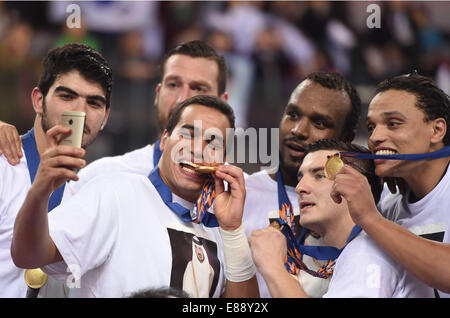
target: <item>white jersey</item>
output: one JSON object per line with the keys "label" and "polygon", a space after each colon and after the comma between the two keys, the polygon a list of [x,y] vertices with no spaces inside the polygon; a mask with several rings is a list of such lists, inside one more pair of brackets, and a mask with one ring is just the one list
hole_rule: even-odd
{"label": "white jersey", "polygon": [[[21,158],[20,163],[15,166],[10,165],[2,154],[0,157],[0,265],[1,269],[0,274],[0,298],[9,297],[22,298],[26,296],[27,288],[24,278],[25,270],[15,266],[12,260],[10,250],[12,239],[15,219],[22,205],[31,186],[31,181],[28,168],[26,154]],[[62,295],[62,286],[55,287],[59,290],[57,294],[49,290],[50,286],[53,286],[54,282],[50,281],[41,291],[56,296]],[[72,191],[71,187],[74,182],[66,184],[62,200],[62,202],[71,196]],[[21,152],[25,153],[23,148]]]}
{"label": "white jersey", "polygon": [[323,297],[352,298],[362,297],[379,298],[392,298],[396,297],[400,298],[413,297],[419,298],[430,297],[434,297],[434,292],[432,288],[426,285],[410,274],[399,264],[390,257],[380,248],[375,243],[363,230],[346,246],[338,258],[334,270],[328,291]]}
{"label": "white jersey", "polygon": [[[211,288],[210,296],[218,297],[223,293],[225,284],[222,245],[218,228],[208,228],[198,224],[184,222],[165,205],[154,186],[147,177],[134,174],[117,173],[107,176],[99,177],[85,185],[79,192],[49,214],[49,225],[50,235],[63,258],[64,262],[57,263],[44,267],[45,271],[56,279],[69,282],[71,297],[126,297],[135,292],[143,290],[170,286],[182,290],[183,275],[187,265],[192,259],[192,236],[201,239],[215,276]],[[173,200],[192,210],[194,205],[173,195]],[[65,270],[68,266],[70,273]]]}
{"label": "white jersey", "polygon": [[[252,231],[265,228],[270,224],[271,220],[275,220],[279,218],[278,196],[277,182],[272,179],[269,175],[270,171],[264,170],[245,177],[246,196],[243,219],[244,227],[246,231],[247,237],[250,237]],[[330,279],[324,279],[315,277],[309,274],[304,271],[300,271],[298,278],[305,292],[311,297],[321,297],[327,290]],[[285,186],[286,192],[294,209],[295,220],[297,224],[300,216],[297,195],[294,187],[289,186]],[[260,293],[260,297],[266,298],[271,296],[263,276],[257,271],[256,275],[258,281]],[[320,267],[320,262],[304,254],[303,261],[311,270],[318,270]],[[322,240],[318,240],[309,235],[304,244],[311,245],[323,245]]]}
{"label": "white jersey", "polygon": [[[448,228],[450,221],[450,169],[448,169],[444,176],[431,192],[417,202],[409,203],[409,191],[404,196],[399,193],[393,194],[389,193],[385,197],[378,205],[384,216],[408,229],[415,234],[431,240],[450,243],[449,233],[445,233]],[[440,293],[440,297],[449,297],[450,294]]]}
{"label": "white jersey", "polygon": [[153,150],[154,145],[149,145],[121,155],[101,158],[96,160],[89,164],[78,173],[79,180],[73,188],[73,192],[78,192],[86,183],[98,176],[107,175],[117,172],[122,172],[138,174],[148,176],[154,167],[153,156],[154,151]]}

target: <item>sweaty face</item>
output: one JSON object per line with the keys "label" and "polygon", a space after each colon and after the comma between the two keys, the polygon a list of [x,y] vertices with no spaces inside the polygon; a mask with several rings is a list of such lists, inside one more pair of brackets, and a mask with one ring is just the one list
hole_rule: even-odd
{"label": "sweaty face", "polygon": [[333,181],[326,178],[324,174],[324,167],[327,160],[327,155],[331,155],[339,151],[336,150],[320,150],[308,154],[303,160],[303,162],[299,169],[298,175],[299,181],[296,188],[298,196],[300,211],[300,224],[305,227],[320,234],[324,232],[324,228],[333,222],[336,222],[339,216],[348,213],[345,201],[340,204],[335,203],[332,199],[330,195],[333,185]]}
{"label": "sweaty face", "polygon": [[61,114],[65,111],[81,111],[86,113],[86,119],[82,142],[82,147],[85,148],[93,142],[101,128],[108,118],[109,112],[106,108],[106,95],[99,83],[88,81],[76,71],[72,71],[58,76],[50,88],[45,98],[37,88],[33,93],[37,96],[35,100],[38,105],[42,110],[42,127],[44,132],[56,125],[61,123]]}
{"label": "sweaty face", "polygon": [[[177,105],[186,99],[193,96],[200,95],[213,95],[218,96],[218,81],[219,69],[218,65],[215,61],[200,57],[192,57],[185,55],[176,54],[167,59],[164,68],[164,72],[162,82],[157,86],[156,91],[155,104],[161,131],[166,127],[170,114],[175,107]],[[227,98],[222,96],[225,100]]]}
{"label": "sweaty face", "polygon": [[295,89],[290,98],[287,106],[284,112],[280,125],[280,156],[281,163],[285,169],[295,176],[304,156],[304,151],[307,145],[324,138],[337,138],[341,136],[345,120],[351,109],[349,96],[343,91],[338,91],[325,88],[309,80],[305,80]]}
{"label": "sweaty face", "polygon": [[[391,154],[401,154],[424,153],[432,151],[430,142],[433,132],[433,121],[426,122],[424,112],[415,106],[416,102],[415,95],[405,91],[395,90],[390,90],[377,94],[370,103],[366,123],[369,135],[368,146],[373,153],[382,155]],[[376,170],[376,174],[380,176],[396,176],[401,177],[411,173],[413,167],[420,162],[393,160],[375,160]]]}
{"label": "sweaty face", "polygon": [[200,105],[193,104],[184,109],[179,121],[170,135],[165,131],[161,139],[161,149],[163,153],[159,164],[160,174],[165,183],[171,188],[172,192],[186,200],[193,202],[198,198],[203,184],[206,180],[206,175],[196,172],[184,163],[187,162],[209,165],[213,165],[224,162],[225,156],[226,134],[226,129],[230,127],[230,123],[227,117],[216,109]]}

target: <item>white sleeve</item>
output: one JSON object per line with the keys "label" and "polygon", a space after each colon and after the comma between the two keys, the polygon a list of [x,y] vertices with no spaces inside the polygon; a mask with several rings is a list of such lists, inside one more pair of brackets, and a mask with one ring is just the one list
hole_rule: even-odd
{"label": "white sleeve", "polygon": [[[87,272],[103,264],[107,259],[111,253],[117,236],[119,226],[118,213],[118,199],[115,190],[107,181],[110,178],[100,178],[85,186],[82,190],[63,204],[59,206],[49,213],[49,227],[50,235],[62,257],[73,275],[74,279],[79,279]],[[47,269],[50,274],[56,274],[55,272],[59,270],[59,274],[68,274],[60,272],[65,268],[56,264]]]}

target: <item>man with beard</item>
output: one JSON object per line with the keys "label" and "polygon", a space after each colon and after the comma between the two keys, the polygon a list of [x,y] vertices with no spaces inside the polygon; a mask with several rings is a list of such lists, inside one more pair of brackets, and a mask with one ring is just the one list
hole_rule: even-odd
{"label": "man with beard", "polygon": [[[170,115],[175,106],[190,97],[197,95],[215,95],[227,102],[228,96],[225,90],[227,78],[227,69],[224,59],[215,52],[213,48],[201,41],[191,41],[179,45],[167,53],[161,63],[162,80],[156,87],[155,106],[157,112],[159,125],[162,133],[166,127]],[[79,190],[83,185],[97,176],[118,172],[129,172],[147,176],[157,164],[161,155],[159,148],[160,140],[154,143],[119,156],[101,158],[93,162],[80,172],[79,176],[80,180],[76,185],[75,191]]]}
{"label": "man with beard", "polygon": [[[167,125],[170,114],[175,107],[187,98],[197,95],[215,95],[225,101],[229,100],[226,90],[228,71],[224,58],[216,53],[214,49],[204,42],[196,40],[179,44],[165,55],[160,63],[161,75],[161,82],[157,85],[154,106],[156,108],[161,134]],[[91,163],[79,173],[79,180],[74,187],[74,191],[78,191],[85,184],[97,176],[118,172],[129,172],[148,176],[150,172],[158,162],[161,154],[158,140],[154,143],[119,156],[101,158]],[[15,140],[14,135],[15,128],[5,123],[0,123],[0,133],[4,142],[0,142],[0,150],[9,155],[11,163],[19,156],[16,145],[21,142]]]}
{"label": "man with beard", "polygon": [[[0,276],[0,297],[25,297],[27,289],[24,278],[24,270],[16,267],[11,259],[10,250],[14,223],[20,208],[33,181],[41,161],[53,158],[56,154],[54,145],[47,143],[47,136],[58,133],[62,136],[70,135],[71,129],[59,125],[63,111],[81,111],[86,113],[86,119],[81,148],[69,146],[60,146],[74,157],[73,167],[79,169],[85,167],[85,161],[81,158],[86,154],[84,149],[94,140],[100,130],[102,130],[108,118],[112,85],[112,72],[106,60],[98,53],[88,46],[77,44],[70,44],[50,50],[43,60],[43,71],[38,86],[34,88],[31,94],[32,102],[36,115],[33,128],[22,137],[23,147],[21,151],[25,154],[16,166],[11,166],[4,155],[0,156],[0,175],[2,176],[0,184],[0,260],[2,268]],[[73,182],[63,184],[51,194],[48,206],[49,212],[72,194]],[[75,171],[67,170],[67,179],[75,181],[79,178]],[[62,162],[55,162],[56,165],[64,165],[66,158],[62,158]],[[45,197],[40,198],[45,202]]]}
{"label": "man with beard", "polygon": [[214,276],[214,271],[209,262],[206,250],[198,237],[194,236],[192,239],[192,260],[188,262],[183,278],[183,290],[193,297],[198,298],[208,298],[213,280]]}
{"label": "man with beard", "polygon": [[[185,268],[171,269],[175,259],[190,252],[192,248],[171,242],[171,233],[174,229],[184,235],[193,235],[206,238],[217,246],[215,252],[209,254],[211,264],[219,263],[220,269],[214,273],[217,278],[212,297],[258,297],[254,266],[242,222],[245,193],[244,179],[242,169],[231,165],[223,165],[230,128],[234,128],[234,115],[231,107],[217,96],[195,96],[186,100],[174,109],[160,143],[161,157],[157,165],[148,176],[129,173],[118,173],[95,178],[69,200],[57,208],[54,213],[47,213],[41,198],[65,181],[67,168],[52,165],[48,160],[42,162],[37,173],[36,179],[29,191],[16,219],[11,247],[11,255],[16,265],[23,268],[46,266],[44,270],[57,279],[66,279],[69,270],[78,286],[71,290],[70,297],[125,297],[140,290],[171,286],[172,276],[182,281]],[[197,171],[192,164],[199,158],[203,166],[209,162],[214,170],[207,174]],[[72,167],[78,158],[69,157],[64,166]],[[212,129],[217,132],[214,139],[208,134]],[[49,142],[54,141],[55,135],[48,135]],[[193,147],[199,141],[202,147]],[[196,121],[201,121],[201,127],[197,126]]]}
{"label": "man with beard", "polygon": [[[298,236],[302,230],[298,224],[299,210],[295,187],[297,183],[297,172],[302,162],[307,145],[324,138],[334,138],[349,142],[353,140],[359,119],[360,113],[360,99],[355,89],[340,74],[329,72],[316,72],[309,75],[295,88],[290,97],[282,117],[279,128],[279,143],[280,163],[277,171],[261,171],[253,174],[246,178],[246,184],[247,194],[243,220],[248,238],[253,231],[265,228],[274,220],[278,219],[283,208],[289,207],[295,216],[295,228]],[[307,294],[313,297],[321,297],[327,290],[329,279],[315,277],[303,271],[291,271],[300,281]],[[306,255],[302,259],[310,269],[318,270],[324,263]],[[257,276],[261,297],[271,297],[266,284],[258,271]],[[320,245],[322,241],[309,234],[304,243],[308,245]]]}

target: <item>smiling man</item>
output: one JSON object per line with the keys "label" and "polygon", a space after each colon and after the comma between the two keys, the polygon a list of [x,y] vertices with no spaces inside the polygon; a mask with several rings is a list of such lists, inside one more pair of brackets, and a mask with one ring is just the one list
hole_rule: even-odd
{"label": "smiling man", "polygon": [[[348,206],[353,219],[391,256],[417,277],[440,291],[436,296],[449,297],[450,287],[450,272],[447,265],[450,260],[450,242],[448,232],[450,221],[450,174],[448,169],[450,158],[450,132],[448,128],[450,117],[450,98],[429,78],[416,74],[396,76],[379,84],[375,96],[370,103],[366,124],[369,134],[369,147],[374,154],[428,154],[428,158],[420,160],[375,160],[375,173],[382,177],[395,177],[402,181],[406,190],[388,194],[377,206],[386,218],[382,217],[372,202],[360,192],[355,192],[351,185],[357,183],[362,177],[356,174],[346,175],[345,171],[340,172],[342,182],[336,183],[335,195],[341,195],[353,204]],[[442,156],[435,156],[436,151],[444,152]]]}
{"label": "smiling man", "polygon": [[[198,95],[215,95],[225,101],[229,100],[226,90],[228,75],[227,66],[223,57],[218,54],[215,50],[206,43],[196,40],[182,43],[167,52],[160,63],[161,81],[156,87],[154,104],[158,117],[159,128],[162,134],[168,122],[170,114],[176,106],[186,99]],[[73,191],[78,191],[87,183],[98,176],[118,172],[130,172],[147,176],[158,162],[160,155],[159,146],[160,140],[154,143],[118,156],[101,158],[91,163],[79,173],[79,181],[73,185]],[[3,152],[11,164],[17,163],[20,156],[20,142],[15,127],[0,121],[0,153]]]}
{"label": "smiling man", "polygon": [[[274,220],[279,218],[282,205],[291,206],[295,216],[295,225],[298,236],[302,230],[298,224],[299,213],[297,197],[295,190],[297,182],[297,172],[302,162],[305,150],[308,145],[322,138],[338,138],[350,142],[354,137],[360,114],[361,101],[358,94],[348,81],[338,74],[330,72],[317,72],[309,75],[294,89],[283,112],[279,127],[279,147],[280,163],[277,171],[260,171],[246,178],[247,197],[245,205],[244,222],[248,238],[252,231],[265,228]],[[312,276],[304,271],[298,271],[298,277],[303,283],[307,294],[318,298],[326,292],[329,280]],[[271,297],[264,280],[258,272],[257,274],[261,297]],[[309,235],[306,240],[305,244],[314,245],[321,245],[321,241]],[[306,262],[313,269],[319,269],[316,260],[305,255]]]}
{"label": "smiling man", "polygon": [[[87,147],[94,139],[106,123],[110,110],[109,106],[112,86],[112,73],[105,59],[98,53],[85,45],[75,44],[70,44],[50,50],[43,62],[43,71],[37,87],[33,89],[31,95],[33,107],[36,114],[35,121],[32,129],[22,137],[24,155],[17,166],[10,166],[4,155],[0,156],[0,173],[1,177],[0,188],[0,260],[2,268],[0,275],[0,283],[3,287],[0,291],[0,297],[25,297],[27,289],[24,278],[24,270],[15,267],[11,258],[10,251],[14,222],[17,214],[35,177],[38,167],[42,161],[51,160],[55,155],[51,144],[47,142],[46,134],[50,134],[57,129],[61,135],[70,134],[70,128],[56,127],[61,121],[61,114],[65,111],[81,111],[86,113],[86,121],[82,141],[82,148]],[[50,204],[47,211],[51,210],[72,193],[71,184],[62,183],[60,188],[54,188],[47,196],[40,199],[47,202],[50,196]],[[77,159],[73,167],[80,170],[86,163],[81,158],[85,155],[85,150],[78,148],[66,146],[65,150]],[[77,180],[76,172],[70,171],[70,179]]]}
{"label": "smiling man", "polygon": [[[168,123],[170,115],[176,106],[188,98],[198,95],[212,95],[220,97],[224,101],[228,101],[228,94],[226,90],[228,71],[224,58],[205,42],[196,40],[182,43],[167,52],[160,64],[161,76],[161,82],[157,85],[154,104],[158,117],[159,128],[162,134]],[[115,172],[129,172],[147,176],[158,162],[160,155],[159,147],[160,139],[154,143],[118,156],[100,158],[87,166],[79,176],[80,180],[76,185],[76,192],[88,182],[97,176],[109,174]]]}
{"label": "smiling man", "polygon": [[[123,297],[144,289],[182,286],[185,263],[183,268],[175,266],[181,254],[191,253],[193,246],[183,238],[196,236],[210,245],[209,261],[220,268],[214,272],[215,284],[208,296],[241,297],[258,296],[254,265],[241,221],[245,196],[244,176],[241,168],[214,162],[215,172],[211,175],[204,175],[184,166],[181,162],[193,162],[195,157],[201,157],[211,140],[203,137],[208,129],[217,129],[223,137],[220,148],[225,148],[228,128],[234,128],[234,116],[231,107],[217,96],[195,96],[186,100],[175,108],[161,139],[160,149],[162,153],[158,166],[153,169],[149,176],[122,173],[96,178],[53,213],[47,214],[42,198],[65,179],[66,167],[41,167],[16,220],[11,254],[18,267],[43,267],[51,276],[65,280],[70,273],[79,284],[69,294],[73,297]],[[202,121],[202,134],[194,134],[195,121]],[[192,146],[195,142],[203,144],[199,149]],[[213,202],[214,213],[207,211]],[[49,135],[49,142],[54,143],[54,136]],[[229,185],[226,192],[224,182]],[[190,150],[183,151],[188,145]]]}

